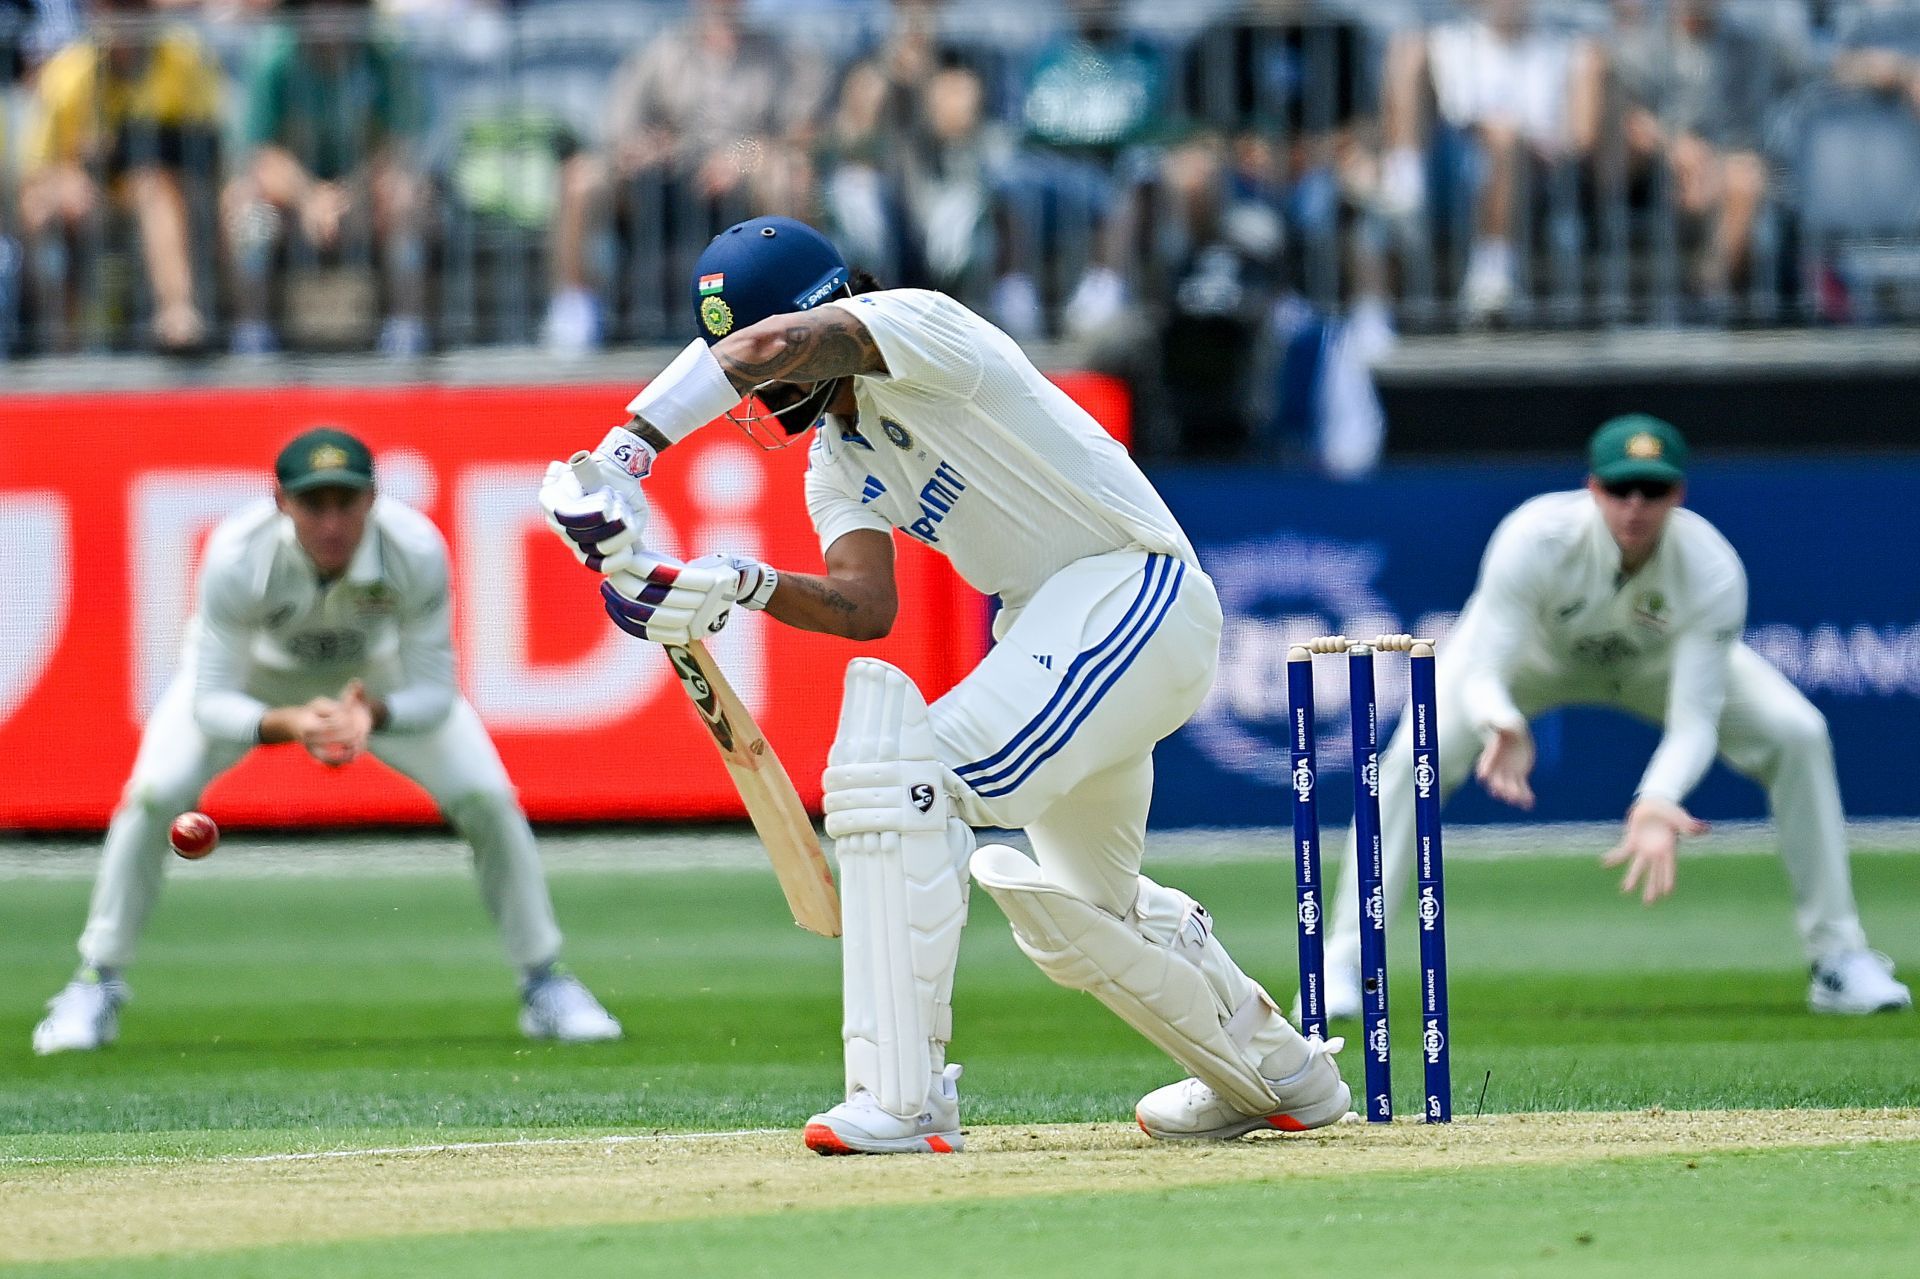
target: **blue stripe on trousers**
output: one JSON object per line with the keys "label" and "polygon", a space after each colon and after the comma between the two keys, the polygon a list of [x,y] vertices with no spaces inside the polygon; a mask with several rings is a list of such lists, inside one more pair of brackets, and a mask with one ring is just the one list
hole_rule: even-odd
{"label": "blue stripe on trousers", "polygon": [[[1158,555],[1150,562],[1142,591],[1115,629],[1076,661],[1069,680],[1008,746],[991,759],[956,771],[983,797],[1004,794],[1025,782],[1039,764],[1057,752],[1074,729],[1098,703],[1120,673],[1129,667],[1159,626],[1178,591],[1185,565]],[[985,773],[980,769],[1007,756],[1016,745],[1020,747],[1014,757]],[[1101,677],[1111,669],[1114,673],[1102,683]]]}
{"label": "blue stripe on trousers", "polygon": [[1084,668],[1097,659],[1111,646],[1121,641],[1128,629],[1147,606],[1156,582],[1156,575],[1165,557],[1150,556],[1140,589],[1121,619],[1110,632],[1089,649],[1076,656],[1045,706],[1001,748],[989,757],[962,766],[954,771],[965,781],[970,775],[999,764],[1023,747],[1032,735],[1042,730],[1063,699],[1072,697]]}
{"label": "blue stripe on trousers", "polygon": [[1062,749],[1111,688],[1126,672],[1144,649],[1171,608],[1184,575],[1184,565],[1179,565],[1173,575],[1171,587],[1141,636],[1117,667],[1081,707],[1078,713],[1054,742],[1016,777],[989,789],[977,789],[975,793],[988,798],[1004,795],[1025,782],[1042,765]]}

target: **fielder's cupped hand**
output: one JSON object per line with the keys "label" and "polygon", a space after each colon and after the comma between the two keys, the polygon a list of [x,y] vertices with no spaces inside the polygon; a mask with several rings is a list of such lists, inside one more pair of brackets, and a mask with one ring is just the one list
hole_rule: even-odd
{"label": "fielder's cupped hand", "polygon": [[1694,817],[1675,801],[1649,796],[1636,800],[1629,812],[1622,840],[1602,858],[1602,865],[1611,868],[1627,865],[1620,891],[1631,894],[1638,887],[1644,904],[1652,904],[1672,891],[1676,881],[1677,848],[1680,837],[1706,834],[1710,825]]}
{"label": "fielder's cupped hand", "polygon": [[333,767],[343,766],[365,753],[372,728],[372,711],[360,680],[349,681],[340,698],[314,698],[302,707],[296,731],[302,745],[316,760]]}
{"label": "fielder's cupped hand", "polygon": [[631,635],[670,646],[684,646],[723,630],[742,588],[741,569],[726,555],[707,555],[683,565],[634,548],[629,551],[629,565],[612,572],[600,588],[606,611],[615,624]]}
{"label": "fielder's cupped hand", "polygon": [[595,453],[594,460],[602,478],[603,486],[591,492],[583,491],[580,480],[568,463],[556,461],[549,465],[538,496],[548,524],[582,564],[596,572],[610,574],[630,567],[630,552],[640,546],[650,509],[638,480],[619,465]]}

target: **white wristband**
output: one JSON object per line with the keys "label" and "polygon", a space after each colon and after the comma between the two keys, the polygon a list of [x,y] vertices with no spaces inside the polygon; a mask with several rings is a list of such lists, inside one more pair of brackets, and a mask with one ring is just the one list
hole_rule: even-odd
{"label": "white wristband", "polygon": [[770,565],[763,562],[756,565],[759,575],[758,579],[744,595],[737,601],[741,607],[750,610],[763,610],[767,605],[778,584],[778,572]]}
{"label": "white wristband", "polygon": [[630,401],[626,410],[658,430],[670,442],[677,442],[734,407],[742,398],[703,339],[695,339],[655,378]]}

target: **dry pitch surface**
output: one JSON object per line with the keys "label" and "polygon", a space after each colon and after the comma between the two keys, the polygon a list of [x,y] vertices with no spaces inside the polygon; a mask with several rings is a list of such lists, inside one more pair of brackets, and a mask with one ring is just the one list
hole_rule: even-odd
{"label": "dry pitch surface", "polygon": [[821,1158],[802,1149],[795,1132],[627,1136],[200,1160],[0,1167],[0,1262],[143,1256],[283,1244],[520,1228],[545,1228],[727,1217],[848,1205],[1123,1191],[1386,1171],[1428,1172],[1885,1141],[1920,1142],[1920,1109],[1497,1115],[1436,1127],[1403,1121],[1386,1130],[1355,1123],[1300,1136],[1249,1139],[1229,1144],[1161,1145],[1122,1125],[1015,1125],[969,1129],[967,1152],[957,1157]]}

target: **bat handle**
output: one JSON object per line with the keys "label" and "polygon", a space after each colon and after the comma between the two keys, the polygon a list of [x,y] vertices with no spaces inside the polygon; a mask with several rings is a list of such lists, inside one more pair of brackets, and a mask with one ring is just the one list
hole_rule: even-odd
{"label": "bat handle", "polygon": [[[572,455],[568,463],[584,494],[591,494],[606,489],[605,479],[597,461],[589,451],[581,450]],[[694,647],[700,647],[696,641]],[[699,649],[704,655],[704,648]]]}
{"label": "bat handle", "polygon": [[583,493],[592,493],[605,487],[604,478],[597,463],[589,451],[582,450],[575,453],[569,460],[569,466],[581,487]]}

